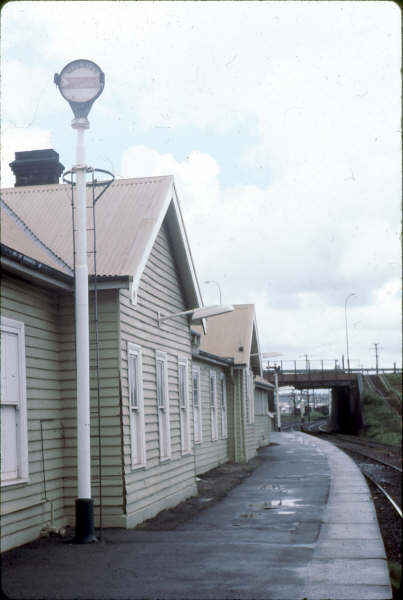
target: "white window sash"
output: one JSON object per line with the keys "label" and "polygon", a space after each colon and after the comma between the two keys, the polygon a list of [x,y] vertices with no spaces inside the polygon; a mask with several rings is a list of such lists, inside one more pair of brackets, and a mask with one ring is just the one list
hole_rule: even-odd
{"label": "white window sash", "polygon": [[165,365],[165,361],[161,358],[156,361],[157,392],[157,396],[158,408],[164,410],[165,408],[165,387],[164,383]]}
{"label": "white window sash", "polygon": [[129,350],[129,391],[130,405],[131,409],[138,410],[138,362],[137,353],[131,352]]}
{"label": "white window sash", "polygon": [[160,351],[156,351],[156,375],[157,397],[159,431],[160,451],[160,460],[167,460],[171,458],[170,418],[169,411],[168,373],[168,365],[167,354]]}
{"label": "white window sash", "polygon": [[[23,322],[1,316],[1,440],[2,460],[1,485],[6,486],[28,481],[29,466],[28,461],[28,440],[27,417],[25,345],[25,327]],[[9,367],[8,360],[10,353],[6,352],[10,343],[14,345],[15,340],[15,347],[16,364]],[[14,370],[10,377],[10,368]],[[13,455],[9,456],[12,451]]]}
{"label": "white window sash", "polygon": [[194,439],[195,443],[202,443],[202,415],[200,399],[200,368],[195,366],[192,370],[192,381],[193,403],[194,429]]}
{"label": "white window sash", "polygon": [[222,373],[220,377],[221,391],[221,410],[222,432],[222,436],[225,440],[228,436],[227,413],[227,407],[226,386],[226,382],[225,375]]}
{"label": "white window sash", "polygon": [[255,420],[254,409],[254,390],[253,373],[249,371],[248,373],[247,371],[247,392],[249,419],[248,418],[249,424],[253,424]]}
{"label": "white window sash", "polygon": [[187,411],[187,383],[186,378],[187,372],[186,363],[179,362],[178,369],[178,374],[179,396],[179,400],[180,408]]}
{"label": "white window sash", "polygon": [[179,403],[181,434],[181,444],[182,454],[187,454],[191,452],[190,429],[189,393],[188,388],[188,375],[189,371],[188,364],[188,360],[185,358],[178,357],[178,369]]}
{"label": "white window sash", "polygon": [[141,347],[128,341],[128,378],[129,400],[131,440],[131,449],[132,469],[146,466],[145,428],[144,415],[144,400],[142,376],[142,352]]}
{"label": "white window sash", "polygon": [[216,393],[216,375],[215,371],[210,371],[209,379],[210,395],[210,404],[211,426],[211,437],[212,441],[216,441],[218,438],[218,427],[217,416]]}

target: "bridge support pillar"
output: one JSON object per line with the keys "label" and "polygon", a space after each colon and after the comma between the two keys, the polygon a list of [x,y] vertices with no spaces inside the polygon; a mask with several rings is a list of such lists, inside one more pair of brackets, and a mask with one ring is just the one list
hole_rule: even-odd
{"label": "bridge support pillar", "polygon": [[344,385],[332,388],[331,410],[329,420],[332,429],[341,433],[352,434],[357,434],[362,427],[363,423],[359,392],[357,385]]}

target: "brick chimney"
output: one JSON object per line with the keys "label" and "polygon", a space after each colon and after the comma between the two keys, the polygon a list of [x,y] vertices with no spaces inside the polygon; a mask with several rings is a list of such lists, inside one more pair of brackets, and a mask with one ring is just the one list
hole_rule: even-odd
{"label": "brick chimney", "polygon": [[9,164],[16,178],[15,187],[20,186],[27,186],[53,184],[59,183],[59,179],[65,167],[59,161],[59,154],[52,149],[45,149],[43,150],[23,151],[15,152],[15,160]]}

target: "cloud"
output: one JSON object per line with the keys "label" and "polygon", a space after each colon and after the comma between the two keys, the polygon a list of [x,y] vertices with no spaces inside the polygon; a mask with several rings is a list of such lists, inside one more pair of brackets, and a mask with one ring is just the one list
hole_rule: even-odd
{"label": "cloud", "polygon": [[[235,303],[253,303],[257,306],[261,336],[265,346],[280,345],[290,350],[301,346],[301,340],[306,340],[307,348],[322,348],[321,352],[336,353],[337,348],[344,347],[344,299],[353,290],[357,293],[351,311],[361,310],[361,319],[367,330],[370,322],[380,335],[383,323],[386,331],[399,313],[396,279],[400,271],[398,237],[391,235],[389,223],[367,214],[362,218],[363,205],[352,206],[342,196],[339,201],[349,207],[349,220],[333,220],[333,199],[324,197],[316,204],[301,203],[290,185],[278,182],[265,188],[254,186],[225,186],[221,184],[219,166],[212,156],[194,150],[185,161],[176,161],[171,154],[159,154],[155,149],[135,146],[127,149],[122,158],[122,174],[132,176],[174,174],[200,282],[213,279],[221,282],[223,301]],[[207,302],[217,302],[217,291],[215,286],[201,285]],[[322,340],[324,323],[326,323],[326,343]]]}
{"label": "cloud", "polygon": [[[361,340],[373,333],[368,323],[399,322],[399,313],[384,290],[400,276],[400,202],[401,194],[400,131],[400,12],[393,3],[197,2],[76,2],[23,2],[6,4],[2,12],[2,112],[6,133],[3,137],[3,165],[13,159],[14,150],[48,146],[53,138],[62,157],[72,155],[73,136],[65,131],[66,107],[53,84],[53,74],[77,57],[87,57],[99,64],[106,74],[106,85],[88,136],[88,147],[97,156],[108,157],[106,168],[122,164],[115,174],[129,177],[174,173],[200,280],[215,279],[221,282],[225,301],[257,303],[263,321],[259,327],[268,344],[321,345],[331,348],[342,347],[344,298],[352,291],[358,293],[351,311],[365,311],[355,320]],[[217,301],[216,286],[202,286],[207,300]],[[249,133],[237,146],[237,131]],[[392,337],[396,354],[401,353]]]}

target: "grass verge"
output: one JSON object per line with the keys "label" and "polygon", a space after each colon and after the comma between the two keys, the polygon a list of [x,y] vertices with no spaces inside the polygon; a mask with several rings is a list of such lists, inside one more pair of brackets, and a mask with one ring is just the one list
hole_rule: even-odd
{"label": "grass verge", "polygon": [[392,444],[401,444],[402,436],[402,425],[400,416],[379,396],[373,393],[366,391],[363,397],[362,408],[363,412],[364,426],[359,436],[381,442]]}
{"label": "grass verge", "polygon": [[391,584],[392,585],[393,597],[394,600],[397,600],[401,598],[401,587],[402,567],[399,563],[392,561],[388,561],[388,565]]}

